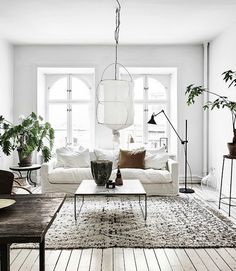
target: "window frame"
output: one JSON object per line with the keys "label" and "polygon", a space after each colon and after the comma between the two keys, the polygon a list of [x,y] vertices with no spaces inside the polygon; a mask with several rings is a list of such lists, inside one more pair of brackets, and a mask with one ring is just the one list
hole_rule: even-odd
{"label": "window frame", "polygon": [[[149,112],[148,106],[153,105],[165,105],[165,111],[167,115],[170,115],[170,107],[171,103],[170,99],[171,83],[171,78],[169,78],[168,85],[166,88],[163,84],[158,78],[158,76],[163,75],[169,76],[171,74],[148,73],[149,72],[145,73],[131,73],[131,75],[133,79],[133,81],[139,78],[142,78],[143,84],[143,98],[141,99],[135,99],[134,97],[134,108],[136,104],[143,105],[143,122],[142,139],[142,143],[143,145],[147,145],[152,143],[148,141],[148,123],[147,123],[150,118],[150,117],[153,112]],[[148,90],[150,87],[148,83],[148,78],[152,78],[156,80],[165,87],[165,88],[166,94],[166,99],[152,99],[148,98]],[[166,128],[166,136],[169,140],[171,135],[170,132],[170,128],[167,123]],[[120,72],[121,78],[126,78],[127,75],[124,74]],[[154,112],[157,113],[159,112]]]}
{"label": "window frame", "polygon": [[[72,73],[58,74],[55,73],[51,74],[45,74],[45,115],[46,120],[49,121],[49,108],[50,104],[62,104],[66,105],[67,114],[67,118],[66,137],[65,145],[73,145],[73,140],[72,111],[72,105],[80,105],[78,104],[88,105],[89,107],[90,116],[93,115],[93,106],[92,108],[93,100],[93,92],[94,78],[94,74],[82,74],[76,73],[70,74]],[[66,99],[49,99],[49,89],[47,77],[51,77],[52,76],[58,76],[58,78],[54,83],[58,80],[65,77],[67,81],[67,92]],[[78,79],[82,81],[88,88],[90,92],[90,99],[73,99],[72,92],[73,92],[72,87],[72,79],[73,77]],[[89,128],[90,139],[88,144],[90,148],[91,146],[93,141],[92,134],[93,119],[90,118],[90,130]],[[59,131],[61,130],[59,129],[54,129]],[[88,84],[90,83],[91,85]]]}

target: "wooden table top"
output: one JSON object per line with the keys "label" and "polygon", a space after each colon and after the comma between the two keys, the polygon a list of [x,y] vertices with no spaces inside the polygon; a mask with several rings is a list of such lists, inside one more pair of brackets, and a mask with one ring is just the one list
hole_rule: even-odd
{"label": "wooden table top", "polygon": [[16,203],[9,207],[0,210],[0,243],[19,243],[36,242],[40,243],[44,237],[47,231],[54,220],[57,213],[63,205],[66,195],[57,193],[59,194],[44,194],[10,195],[0,195],[0,199],[1,198],[15,199]]}

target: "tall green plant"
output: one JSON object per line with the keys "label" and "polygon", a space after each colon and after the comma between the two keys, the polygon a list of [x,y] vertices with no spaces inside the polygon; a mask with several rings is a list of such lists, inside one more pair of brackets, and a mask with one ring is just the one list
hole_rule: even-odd
{"label": "tall green plant", "polygon": [[[196,97],[200,95],[204,92],[206,92],[213,95],[217,97],[215,100],[211,101],[207,101],[203,106],[204,110],[209,109],[213,110],[214,109],[226,108],[230,110],[231,114],[232,127],[233,133],[233,138],[232,142],[236,145],[236,102],[229,100],[228,97],[219,95],[216,93],[212,92],[201,86],[194,86],[194,84],[188,85],[185,94],[188,95],[187,102],[188,105],[194,104],[195,100]],[[236,84],[236,71],[229,70],[222,73],[223,77],[223,80],[227,83],[229,83],[228,87],[234,86],[235,88]]]}
{"label": "tall green plant", "polygon": [[[3,131],[0,135],[0,145],[3,151],[6,155],[10,155],[12,151],[16,149],[21,152],[22,158],[26,157],[34,151],[34,150],[41,151],[45,162],[49,161],[51,157],[51,151],[53,146],[54,140],[54,130],[48,122],[42,123],[43,119],[41,116],[37,116],[33,111],[29,116],[23,119],[20,125],[13,125],[10,121],[5,120],[3,116],[0,116],[0,129]],[[48,144],[44,145],[47,140]]]}

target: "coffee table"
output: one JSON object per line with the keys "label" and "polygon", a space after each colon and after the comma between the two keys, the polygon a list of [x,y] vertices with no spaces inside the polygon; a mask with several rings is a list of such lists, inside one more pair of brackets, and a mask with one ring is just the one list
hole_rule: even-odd
{"label": "coffee table", "polygon": [[[95,182],[94,180],[83,180],[80,185],[76,191],[74,195],[74,216],[76,221],[77,219],[77,210],[76,212],[77,197],[81,196],[82,198],[82,203],[80,207],[80,211],[84,203],[84,197],[87,196],[122,196],[120,195],[127,196],[138,196],[139,198],[139,203],[145,220],[146,222],[147,216],[147,196],[145,191],[140,181],[138,180],[123,180],[123,185],[121,186],[117,186],[113,189],[109,189],[104,186],[98,186]],[[141,204],[141,197],[145,198],[144,199],[144,211]]]}

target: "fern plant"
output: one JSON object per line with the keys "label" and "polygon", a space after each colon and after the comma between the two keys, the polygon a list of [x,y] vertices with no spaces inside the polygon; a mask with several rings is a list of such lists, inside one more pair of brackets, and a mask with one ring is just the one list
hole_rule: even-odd
{"label": "fern plant", "polygon": [[[51,151],[53,146],[54,140],[54,130],[48,122],[42,123],[43,119],[41,116],[37,116],[33,111],[28,117],[22,119],[21,124],[17,125],[13,125],[10,121],[5,120],[3,116],[0,116],[0,145],[4,153],[9,156],[13,150],[17,149],[22,159],[28,156],[35,150],[37,150],[37,152],[42,151],[42,155],[45,162],[49,161],[51,157]],[[48,142],[48,144],[44,143]]]}
{"label": "fern plant", "polygon": [[[233,133],[233,138],[232,143],[236,145],[236,102],[229,100],[228,97],[219,95],[216,93],[212,92],[201,86],[194,86],[194,84],[192,84],[187,87],[185,94],[188,95],[187,102],[188,105],[194,104],[195,100],[196,97],[200,95],[204,92],[207,92],[217,97],[216,98],[215,100],[206,102],[204,106],[203,107],[204,110],[209,109],[213,110],[214,109],[226,108],[230,110],[231,114],[232,129]],[[229,83],[228,87],[232,86],[236,87],[236,71],[229,70],[222,73],[223,77],[223,80],[227,83]]]}

